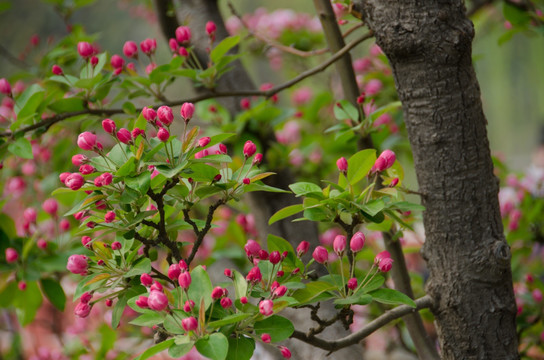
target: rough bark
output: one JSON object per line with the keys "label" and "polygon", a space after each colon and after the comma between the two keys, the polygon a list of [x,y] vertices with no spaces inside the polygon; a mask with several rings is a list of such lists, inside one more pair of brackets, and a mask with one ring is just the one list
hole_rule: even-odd
{"label": "rough bark", "polygon": [[375,0],[358,0],[357,4],[363,12],[363,19],[374,32],[378,43],[390,60],[414,156],[415,166],[423,203],[426,207],[424,214],[426,241],[422,251],[431,275],[425,289],[433,300],[432,310],[435,316],[443,359],[518,359],[515,319],[516,311],[510,266],[510,251],[504,237],[498,203],[498,182],[494,175],[478,83],[471,63],[471,45],[474,33],[472,24],[465,16],[463,1]]}

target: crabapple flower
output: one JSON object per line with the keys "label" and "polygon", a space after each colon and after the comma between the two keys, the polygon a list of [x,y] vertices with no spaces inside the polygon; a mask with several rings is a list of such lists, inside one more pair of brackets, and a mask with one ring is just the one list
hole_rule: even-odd
{"label": "crabapple flower", "polygon": [[262,300],[259,304],[259,310],[261,314],[265,316],[269,316],[273,314],[273,302],[274,301],[266,299],[268,300]]}
{"label": "crabapple flower", "polygon": [[205,26],[206,33],[209,35],[212,40],[214,40],[217,28],[216,24],[212,21],[208,21]]}
{"label": "crabapple flower", "polygon": [[116,129],[116,125],[114,121],[110,119],[104,119],[102,122],[102,126],[105,132],[109,133],[109,134],[113,135]]}
{"label": "crabapple flower", "polygon": [[64,184],[72,190],[77,190],[81,188],[84,185],[85,181],[82,175],[78,173],[72,173],[66,177]]}
{"label": "crabapple flower", "polygon": [[42,238],[41,238],[39,239],[38,239],[36,244],[38,248],[42,249],[42,250],[47,248],[48,243],[47,242],[47,241]]}
{"label": "crabapple flower", "polygon": [[196,318],[192,317],[189,317],[182,320],[182,325],[183,329],[187,332],[191,331],[196,330],[198,326],[198,322]]}
{"label": "crabapple flower", "polygon": [[184,289],[188,289],[192,281],[192,280],[191,276],[189,272],[185,271],[186,272],[181,272],[179,276],[178,277],[178,282],[181,288]]}
{"label": "crabapple flower", "polygon": [[133,41],[126,41],[124,45],[123,46],[123,52],[126,57],[131,58],[137,58],[138,56],[138,45]]}
{"label": "crabapple flower", "polygon": [[122,244],[118,241],[116,241],[111,244],[112,251],[113,250],[120,250],[122,248]]}
{"label": "crabapple flower", "polygon": [[245,178],[242,180],[243,184],[248,185],[249,185],[251,181],[249,178]]}
{"label": "crabapple flower", "polygon": [[271,336],[267,333],[263,333],[261,336],[261,340],[265,343],[270,343],[271,341]]}
{"label": "crabapple flower", "polygon": [[173,121],[174,116],[173,113],[172,109],[168,106],[162,106],[158,108],[157,113],[158,118],[160,122],[164,124],[165,126],[169,126]]}
{"label": "crabapple flower", "polygon": [[167,129],[164,128],[160,128],[157,133],[157,138],[162,142],[167,142],[170,137],[170,134]]}
{"label": "crabapple flower", "polygon": [[306,241],[301,241],[303,242],[300,242],[296,249],[297,257],[299,257],[299,258],[308,252],[310,244]]}
{"label": "crabapple flower", "polygon": [[77,154],[73,156],[71,160],[73,165],[76,166],[80,166],[87,162],[89,159],[88,157],[82,154]]}
{"label": "crabapple flower", "polygon": [[20,281],[18,284],[18,286],[19,290],[24,291],[25,291],[27,287],[27,283],[24,281]]}
{"label": "crabapple flower", "polygon": [[77,144],[82,150],[93,150],[95,149],[97,140],[96,135],[90,132],[84,132],[78,135]]}
{"label": "crabapple flower", "polygon": [[79,171],[82,175],[87,175],[92,173],[95,172],[96,169],[91,165],[89,164],[85,164],[80,166]]}
{"label": "crabapple flower", "polygon": [[244,296],[240,298],[240,302],[243,304],[247,304],[248,302],[248,301],[247,297]]}
{"label": "crabapple flower", "polygon": [[153,39],[147,38],[140,43],[140,48],[142,51],[144,53],[149,56],[150,55],[151,55],[155,52],[157,45],[157,43],[155,39]]}
{"label": "crabapple flower", "polygon": [[85,318],[86,317],[90,314],[91,308],[91,307],[88,303],[80,302],[75,308],[74,310],[74,314],[79,317],[81,318]]}
{"label": "crabapple flower", "polygon": [[119,141],[125,144],[130,144],[132,140],[132,135],[130,131],[125,128],[121,128],[117,133],[117,137]]}
{"label": "crabapple flower", "polygon": [[280,351],[283,357],[287,359],[291,358],[292,355],[290,351],[287,347],[283,346],[278,346],[278,348]]}
{"label": "crabapple flower", "polygon": [[246,277],[246,279],[248,282],[257,283],[261,281],[262,279],[262,275],[259,268],[255,266],[255,267],[251,269]]}
{"label": "crabapple flower", "polygon": [[214,299],[220,299],[224,294],[224,289],[219,286],[217,286],[212,290],[211,297]]}
{"label": "crabapple flower", "polygon": [[86,292],[82,294],[80,298],[80,302],[85,303],[89,303],[92,298],[93,295],[91,293],[87,292]]}
{"label": "crabapple flower", "polygon": [[75,274],[85,275],[87,272],[88,267],[87,256],[83,255],[71,255],[68,259],[67,265],[66,268],[71,272]]}
{"label": "crabapple flower", "polygon": [[210,143],[211,139],[210,137],[202,137],[204,138],[200,138],[198,141],[200,147],[204,147],[208,145]]}
{"label": "crabapple flower", "polygon": [[244,98],[240,101],[240,105],[241,109],[246,110],[250,109],[251,105],[250,100],[248,98]]}
{"label": "crabapple flower", "polygon": [[180,113],[180,114],[185,121],[187,123],[193,116],[195,109],[195,108],[194,104],[190,103],[185,103],[181,106]]}
{"label": "crabapple flower", "polygon": [[220,300],[220,305],[225,309],[229,308],[231,307],[233,302],[232,301],[230,298],[226,297],[225,297]]}
{"label": "crabapple flower", "polygon": [[179,43],[183,45],[187,45],[190,42],[191,38],[191,29],[187,26],[179,26],[175,31],[176,39]]}
{"label": "crabapple flower", "polygon": [[125,64],[125,60],[120,56],[116,54],[111,57],[110,62],[111,66],[115,69],[121,69],[123,68]]}
{"label": "crabapple flower", "polygon": [[342,235],[337,235],[334,240],[333,243],[333,248],[336,254],[341,257],[342,256],[343,256],[346,246],[346,237]]}
{"label": "crabapple flower", "polygon": [[55,75],[63,75],[63,71],[61,67],[57,65],[53,65],[52,68],[52,73]]}
{"label": "crabapple flower", "polygon": [[324,264],[328,262],[328,253],[327,249],[321,246],[317,246],[314,251],[312,255],[315,261],[321,264]]}
{"label": "crabapple flower", "polygon": [[243,153],[246,159],[247,158],[248,158],[255,154],[256,150],[256,146],[252,141],[248,140],[244,145],[243,149]]}
{"label": "crabapple flower", "polygon": [[34,208],[28,207],[30,208],[26,208],[23,212],[23,219],[29,223],[35,223],[37,219],[37,212]]}
{"label": "crabapple flower", "polygon": [[157,117],[157,113],[154,109],[146,107],[145,106],[142,110],[142,116],[149,122],[153,122],[155,121]]}
{"label": "crabapple flower", "polygon": [[269,260],[272,264],[276,265],[277,264],[282,260],[281,255],[279,252],[280,251],[272,251],[269,256]]}
{"label": "crabapple flower", "polygon": [[258,165],[262,162],[263,156],[263,154],[259,153],[257,153],[254,158],[252,164],[253,166]]}
{"label": "crabapple flower", "polygon": [[148,302],[148,297],[144,296],[141,296],[136,300],[135,304],[139,307],[144,309],[149,307]]}
{"label": "crabapple flower", "polygon": [[249,239],[245,245],[244,248],[245,251],[247,256],[250,257],[257,257],[261,248],[260,246],[255,240]]}
{"label": "crabapple flower", "polygon": [[345,174],[347,173],[348,165],[348,164],[347,160],[343,157],[339,158],[336,163],[339,171]]}
{"label": "crabapple flower", "polygon": [[379,253],[378,253],[375,258],[374,263],[377,265],[384,259],[392,257],[388,251],[383,251]]}
{"label": "crabapple flower", "polygon": [[365,235],[361,232],[356,232],[352,237],[350,241],[350,249],[355,253],[359,251],[363,248],[365,241]]}
{"label": "crabapple flower", "polygon": [[5,251],[6,262],[8,263],[12,263],[16,262],[19,256],[17,251],[13,248],[7,248]]}
{"label": "crabapple flower", "polygon": [[77,46],[77,50],[80,56],[84,58],[88,58],[92,56],[93,56],[94,52],[93,46],[90,43],[86,42],[79,42]]}
{"label": "crabapple flower", "polygon": [[392,179],[390,184],[389,187],[394,187],[399,183],[399,179],[398,177],[394,177],[396,178]]}
{"label": "crabapple flower", "polygon": [[177,279],[180,275],[181,273],[181,269],[177,263],[173,263],[175,264],[170,265],[168,270],[167,275],[169,279],[173,280]]}
{"label": "crabapple flower", "polygon": [[[42,209],[49,214],[53,216],[57,213],[58,207],[58,203],[55,199],[49,198],[44,201],[42,205]],[[77,174],[80,176],[82,175]]]}
{"label": "crabapple flower", "polygon": [[90,242],[92,241],[91,237],[87,236],[83,236],[81,239],[81,242],[83,246],[89,249],[90,249]]}
{"label": "crabapple flower", "polygon": [[165,309],[168,305],[168,299],[167,297],[162,291],[152,290],[148,297],[148,305],[150,309],[157,311],[161,311]]}
{"label": "crabapple flower", "polygon": [[9,82],[5,78],[1,78],[0,81],[0,93],[4,94],[5,95],[10,96],[12,92],[11,86]]}
{"label": "crabapple flower", "polygon": [[147,287],[151,286],[153,282],[153,280],[151,276],[149,274],[145,273],[140,276],[140,280],[141,284]]}
{"label": "crabapple flower", "polygon": [[352,290],[356,289],[358,285],[358,282],[356,278],[350,278],[347,283],[347,287]]}
{"label": "crabapple flower", "polygon": [[273,290],[273,297],[276,298],[284,296],[287,291],[287,287],[283,285],[282,285]]}
{"label": "crabapple flower", "polygon": [[154,290],[163,292],[163,288],[162,284],[157,281],[154,281],[150,288],[150,291],[154,291]]}
{"label": "crabapple flower", "polygon": [[379,262],[378,266],[381,272],[387,272],[391,270],[394,260],[390,258],[384,258]]}
{"label": "crabapple flower", "polygon": [[377,159],[372,169],[375,171],[380,172],[389,169],[394,163],[396,159],[396,156],[394,152],[390,150],[384,150]]}
{"label": "crabapple flower", "polygon": [[183,310],[186,312],[191,312],[195,305],[195,302],[192,300],[187,300],[184,305]]}

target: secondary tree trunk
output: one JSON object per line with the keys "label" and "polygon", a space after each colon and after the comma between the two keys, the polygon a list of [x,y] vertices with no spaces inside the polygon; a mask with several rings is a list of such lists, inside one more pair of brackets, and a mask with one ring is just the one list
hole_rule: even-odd
{"label": "secondary tree trunk", "polygon": [[510,250],[504,238],[498,203],[498,182],[494,174],[486,131],[486,120],[483,114],[478,83],[472,66],[471,47],[474,31],[472,24],[465,16],[463,1],[373,0],[360,0],[356,2],[362,11],[364,20],[375,33],[377,41],[390,61],[398,93],[403,105],[404,116],[413,152],[419,187],[426,210],[424,214],[426,237],[423,253],[430,271],[430,278],[425,288],[433,300],[432,310],[435,316],[443,359],[518,359],[515,319],[516,310],[510,266]]}

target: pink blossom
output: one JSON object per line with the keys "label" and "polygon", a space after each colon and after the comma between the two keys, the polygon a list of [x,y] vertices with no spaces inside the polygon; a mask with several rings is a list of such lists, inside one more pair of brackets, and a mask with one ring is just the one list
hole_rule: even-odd
{"label": "pink blossom", "polygon": [[319,247],[316,247],[312,255],[314,260],[319,263],[322,264],[324,264],[328,262],[328,253],[327,249],[321,246],[317,246]]}
{"label": "pink blossom", "polygon": [[34,208],[28,207],[30,208],[26,208],[23,212],[23,217],[25,220],[26,221],[30,223],[35,223],[37,218],[37,212]]}
{"label": "pink blossom", "polygon": [[106,213],[104,217],[104,220],[106,223],[110,223],[114,221],[116,217],[116,215],[115,211],[110,211]]}
{"label": "pink blossom", "polygon": [[53,216],[56,215],[56,214],[58,210],[58,203],[55,199],[49,198],[50,199],[46,199],[42,204],[42,209],[49,214]]}
{"label": "pink blossom", "polygon": [[243,149],[243,153],[246,159],[247,158],[248,158],[255,154],[256,150],[256,146],[252,141],[248,140],[244,145]]}
{"label": "pink blossom", "polygon": [[90,43],[86,42],[79,42],[77,46],[77,50],[80,56],[84,58],[88,58],[92,56],[94,54],[94,50],[92,45]]}
{"label": "pink blossom", "polygon": [[294,91],[292,95],[292,102],[293,102],[295,106],[301,106],[307,103],[312,99],[313,93],[310,87],[301,87]]}
{"label": "pink blossom", "polygon": [[190,43],[191,37],[191,29],[187,26],[179,26],[175,31],[176,39],[179,43],[183,45],[188,45],[186,44]]}
{"label": "pink blossom", "polygon": [[172,109],[168,106],[162,106],[158,108],[157,113],[158,118],[160,122],[164,124],[165,126],[169,126],[173,121],[174,116],[173,113]]}
{"label": "pink blossom", "polygon": [[185,103],[181,106],[180,113],[183,119],[187,122],[192,118],[195,110],[195,108],[194,104],[190,103]]}
{"label": "pink blossom", "polygon": [[249,271],[247,277],[246,275],[246,280],[249,282],[256,283],[260,282],[262,279],[262,275],[259,268],[255,266]]}
{"label": "pink blossom", "polygon": [[339,171],[345,174],[346,173],[347,173],[348,168],[348,164],[347,160],[343,157],[341,157],[341,158],[337,160],[336,164]]}
{"label": "pink blossom", "polygon": [[75,274],[85,275],[87,271],[88,267],[87,256],[83,255],[71,255],[68,259],[67,265],[66,268],[71,272]]}
{"label": "pink blossom", "polygon": [[63,71],[61,67],[55,64],[55,65],[52,66],[52,73],[55,75],[59,75],[57,76],[63,75]]}
{"label": "pink blossom", "polygon": [[273,301],[271,300],[262,300],[259,304],[259,310],[261,314],[265,316],[269,316],[273,314]]}
{"label": "pink blossom", "polygon": [[187,271],[181,272],[181,267],[180,270],[180,275],[178,275],[178,282],[181,288],[187,290],[190,285],[192,281],[192,279],[190,273]]}
{"label": "pink blossom", "polygon": [[271,341],[271,336],[267,333],[263,333],[261,336],[261,340],[265,343],[270,343]]}
{"label": "pink blossom", "polygon": [[229,308],[231,307],[233,302],[232,301],[230,298],[226,297],[225,297],[220,300],[220,305],[225,309]]}
{"label": "pink blossom", "polygon": [[12,263],[16,262],[19,256],[17,251],[13,248],[7,248],[5,251],[6,262],[8,263]]}
{"label": "pink blossom", "polygon": [[242,98],[240,102],[240,106],[242,110],[246,110],[250,109],[251,105],[250,100],[247,98]]}
{"label": "pink blossom", "polygon": [[75,307],[74,311],[75,315],[81,318],[85,318],[86,317],[90,314],[91,308],[91,306],[87,303],[81,302]]}
{"label": "pink blossom", "polygon": [[208,145],[210,143],[211,139],[210,137],[202,137],[204,138],[200,138],[198,141],[200,147],[204,147]]}
{"label": "pink blossom", "polygon": [[42,238],[41,238],[39,239],[38,239],[36,244],[38,248],[42,249],[42,250],[47,248],[48,242]]}
{"label": "pink blossom", "polygon": [[245,251],[247,256],[250,257],[256,257],[261,249],[261,247],[255,240],[249,239],[245,245],[244,248]]}
{"label": "pink blossom", "polygon": [[287,291],[287,287],[283,285],[282,285],[273,290],[273,294],[272,294],[274,298],[278,298],[283,296],[285,295]]}
{"label": "pink blossom", "polygon": [[66,177],[65,182],[64,182],[66,186],[73,190],[77,190],[81,188],[84,185],[85,181],[82,175],[78,173],[72,173]]}
{"label": "pink blossom", "polygon": [[287,347],[283,346],[278,346],[278,348],[280,351],[283,357],[287,359],[291,358],[292,355],[290,351]]}
{"label": "pink blossom", "polygon": [[206,24],[205,29],[207,34],[213,39],[217,28],[216,24],[212,21],[208,21]]}
{"label": "pink blossom", "polygon": [[343,256],[346,246],[346,237],[342,235],[337,235],[334,240],[333,243],[333,248],[335,253],[339,256]]}
{"label": "pink blossom", "polygon": [[83,175],[87,175],[92,173],[95,172],[96,169],[91,165],[89,164],[84,164],[79,167],[79,172]]}
{"label": "pink blossom", "polygon": [[364,57],[366,58],[361,58],[356,60],[353,62],[354,70],[357,72],[362,73],[366,73],[370,68],[372,64],[372,61],[368,58]]}
{"label": "pink blossom", "polygon": [[391,270],[393,262],[394,262],[393,259],[389,258],[384,258],[379,262],[378,266],[381,272],[387,272]]}
{"label": "pink blossom", "polygon": [[105,132],[106,132],[113,135],[116,129],[116,125],[114,121],[110,119],[104,119],[102,122],[102,126]]}
{"label": "pink blossom", "polygon": [[59,222],[59,226],[60,230],[64,232],[69,231],[70,227],[70,223],[68,219],[63,219]]}
{"label": "pink blossom", "polygon": [[126,57],[131,58],[137,58],[138,56],[138,48],[137,44],[133,41],[126,41],[124,45],[123,46],[123,52]]}
{"label": "pink blossom", "polygon": [[152,39],[148,38],[146,39],[140,43],[140,48],[142,51],[144,53],[149,56],[150,55],[152,55],[156,50],[157,44],[156,39]]}
{"label": "pink blossom", "polygon": [[370,79],[364,88],[365,93],[369,96],[371,96],[375,95],[380,92],[383,87],[383,85],[381,81],[377,79]]}
{"label": "pink blossom", "polygon": [[72,163],[74,166],[78,166],[78,167],[89,161],[89,158],[86,156],[82,154],[77,154],[73,156],[72,157]]}
{"label": "pink blossom", "polygon": [[155,121],[157,117],[157,113],[154,109],[146,107],[145,106],[142,110],[142,116],[149,122],[155,122]]}
{"label": "pink blossom", "polygon": [[110,60],[110,63],[114,69],[121,69],[123,68],[125,64],[125,60],[120,56],[116,54],[112,56]]}
{"label": "pink blossom", "polygon": [[183,329],[187,332],[196,330],[198,326],[198,322],[197,319],[191,316],[182,320],[182,325]]}
{"label": "pink blossom", "polygon": [[305,157],[304,156],[300,150],[296,148],[291,151],[288,156],[289,158],[289,163],[294,166],[299,167],[303,165],[305,161]]}
{"label": "pink blossom", "polygon": [[80,134],[79,135],[77,141],[78,146],[83,150],[94,150],[96,146],[97,139],[95,134],[88,132],[84,132]]}
{"label": "pink blossom", "polygon": [[3,95],[11,96],[12,91],[10,83],[5,78],[1,78],[0,81],[0,93],[5,94]]}
{"label": "pink blossom", "polygon": [[378,265],[382,260],[386,258],[390,258],[391,256],[389,252],[387,251],[383,251],[379,253],[375,256],[374,263]]}
{"label": "pink blossom", "polygon": [[153,282],[153,280],[151,276],[149,274],[145,273],[140,276],[140,280],[141,284],[147,287],[151,286]]}
{"label": "pink blossom", "polygon": [[347,287],[352,290],[355,290],[357,288],[358,284],[357,279],[355,278],[350,278],[347,283]]}
{"label": "pink blossom", "polygon": [[164,128],[160,128],[157,133],[157,138],[162,142],[166,142],[169,140],[170,136],[170,134],[168,130]]}
{"label": "pink blossom", "polygon": [[130,144],[132,141],[132,135],[130,131],[125,128],[121,128],[117,133],[117,137],[119,141],[125,144]]}
{"label": "pink blossom", "polygon": [[151,291],[148,297],[148,305],[150,309],[157,311],[161,311],[165,309],[168,305],[168,299],[164,293],[160,291],[156,291],[154,290],[152,291]]}
{"label": "pink blossom", "polygon": [[169,41],[169,46],[171,50],[174,54],[176,54],[179,48],[179,46],[176,39],[172,38],[170,38]]}
{"label": "pink blossom", "polygon": [[138,307],[143,308],[148,308],[149,306],[148,301],[148,297],[144,296],[139,296],[138,301],[137,299],[135,303]]}
{"label": "pink blossom", "polygon": [[365,235],[361,232],[356,232],[352,237],[350,241],[350,248],[354,253],[358,252],[363,248],[365,241]]}

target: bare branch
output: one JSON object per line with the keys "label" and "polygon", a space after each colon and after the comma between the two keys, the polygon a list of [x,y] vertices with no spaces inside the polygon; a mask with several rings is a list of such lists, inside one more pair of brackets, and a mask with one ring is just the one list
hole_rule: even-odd
{"label": "bare branch", "polygon": [[[215,203],[210,206],[207,217],[205,226],[200,230],[196,232],[197,238],[194,244],[190,255],[188,256],[186,261],[187,265],[190,265],[203,241],[205,235],[207,234],[211,227],[214,213],[217,208],[225,202],[224,199],[220,199]],[[184,210],[185,221],[188,222],[187,219],[189,218],[188,214],[188,210]],[[195,228],[198,229],[195,223],[191,220],[189,223]]]}
{"label": "bare branch", "polygon": [[306,334],[303,332],[296,330],[291,337],[332,352],[357,343],[377,330],[391,322],[408,314],[417,312],[419,310],[431,307],[432,303],[431,298],[427,295],[416,300],[417,307],[413,308],[406,305],[402,305],[388,311],[369,323],[360,330],[341,339],[329,341],[310,335]]}
{"label": "bare branch", "polygon": [[31,66],[24,61],[16,57],[7,50],[4,46],[0,44],[0,56],[1,56],[5,58],[13,65],[23,69],[24,70],[29,70]]}

